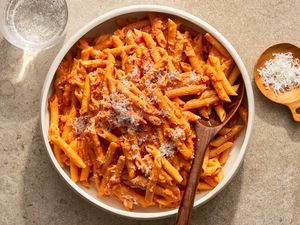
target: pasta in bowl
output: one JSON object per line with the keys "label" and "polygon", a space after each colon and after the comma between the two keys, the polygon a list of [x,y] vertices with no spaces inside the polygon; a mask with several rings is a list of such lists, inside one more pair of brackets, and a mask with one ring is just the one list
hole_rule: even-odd
{"label": "pasta in bowl", "polygon": [[[83,37],[84,31],[77,39],[73,38],[71,46],[76,42],[73,48],[66,48],[52,70],[52,92],[48,92],[42,103],[50,111],[49,126],[45,131],[42,123],[44,137],[50,141],[46,143],[49,153],[58,169],[73,187],[81,192],[90,193],[88,199],[104,208],[122,215],[140,218],[150,218],[166,216],[176,213],[175,208],[179,205],[194,155],[195,132],[192,123],[201,118],[213,118],[221,123],[226,117],[226,111],[230,104],[230,98],[236,95],[239,85],[235,84],[242,66],[236,64],[236,60],[209,29],[202,30],[187,23],[183,16],[175,17],[170,14],[169,8],[145,6],[141,13],[129,14],[136,11],[138,6],[126,8],[117,16],[108,15],[108,21],[93,29]],[[240,141],[244,147],[244,151],[246,147],[240,136],[247,135],[243,128],[247,127],[248,136],[251,130],[253,113],[250,107],[241,106],[239,112],[211,143],[206,151],[202,174],[198,186],[199,196],[197,202],[204,203],[207,196],[229,180],[226,173],[226,160],[231,157],[230,149]],[[247,78],[243,75],[248,96],[252,94],[251,86],[247,85]],[[105,26],[116,22],[117,28],[108,30]],[[237,153],[240,158],[245,152]]]}

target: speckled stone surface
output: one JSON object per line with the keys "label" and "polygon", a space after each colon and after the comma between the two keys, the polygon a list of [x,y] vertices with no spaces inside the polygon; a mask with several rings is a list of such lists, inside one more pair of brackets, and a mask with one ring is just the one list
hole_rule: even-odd
{"label": "speckled stone surface", "polygon": [[[39,99],[44,79],[52,61],[63,43],[52,48],[31,56],[12,46],[0,36],[0,225],[12,225],[53,224],[88,225],[92,224],[103,225],[148,225],[152,224],[161,225],[173,224],[174,218],[147,222],[124,219],[105,212],[84,201],[66,186],[52,166],[45,151],[39,128]],[[300,124],[292,121],[288,111],[285,107],[271,103],[260,94],[254,86],[256,113],[254,131],[245,160],[238,174],[228,186],[215,198],[204,206],[195,210],[190,221],[194,225],[254,225],[300,224]],[[96,0],[68,0],[69,14],[68,30],[65,41],[86,23],[111,9],[131,4],[150,3],[173,6],[187,11],[205,20],[221,32],[234,46],[242,58],[251,76],[256,59],[265,48],[279,42],[289,42],[300,46],[300,0],[280,1],[258,1],[248,0],[244,1],[186,0],[135,1],[125,0],[108,1]]]}

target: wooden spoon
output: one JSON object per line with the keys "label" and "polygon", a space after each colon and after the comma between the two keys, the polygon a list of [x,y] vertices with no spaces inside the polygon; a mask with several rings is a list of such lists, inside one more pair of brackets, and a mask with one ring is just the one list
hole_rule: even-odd
{"label": "wooden spoon", "polygon": [[272,101],[281,104],[288,106],[290,109],[294,120],[300,123],[300,88],[296,88],[290,91],[282,93],[276,94],[271,87],[267,89],[264,85],[259,75],[258,70],[263,68],[266,62],[267,61],[273,58],[273,53],[284,53],[291,52],[294,58],[298,58],[300,61],[300,50],[298,47],[288,43],[283,43],[272,46],[266,50],[262,54],[258,59],[254,68],[254,78],[257,86],[263,95]]}
{"label": "wooden spoon", "polygon": [[244,93],[244,84],[241,82],[238,95],[233,101],[231,106],[232,106],[224,122],[215,126],[213,121],[198,120],[195,124],[196,134],[197,139],[196,144],[195,158],[194,158],[189,176],[187,182],[186,187],[180,206],[177,217],[176,225],[188,225],[189,223],[191,212],[193,205],[196,191],[199,180],[203,162],[204,154],[207,147],[210,142],[214,137],[227,123],[237,111],[243,99]]}

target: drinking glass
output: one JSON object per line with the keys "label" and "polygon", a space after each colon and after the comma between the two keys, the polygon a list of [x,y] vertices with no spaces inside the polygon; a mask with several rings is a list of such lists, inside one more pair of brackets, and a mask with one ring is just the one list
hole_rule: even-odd
{"label": "drinking glass", "polygon": [[12,44],[22,49],[32,51],[44,49],[52,46],[58,42],[64,35],[68,18],[68,8],[65,0],[0,0],[0,30],[4,37]]}

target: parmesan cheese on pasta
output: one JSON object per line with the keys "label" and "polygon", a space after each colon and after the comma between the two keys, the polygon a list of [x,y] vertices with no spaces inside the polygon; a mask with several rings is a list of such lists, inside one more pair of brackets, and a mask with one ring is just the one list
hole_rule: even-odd
{"label": "parmesan cheese on pasta", "polygon": [[192,81],[197,81],[197,76],[195,72],[196,71],[192,71],[190,74],[190,75],[189,79],[188,77],[189,81],[194,82]]}
{"label": "parmesan cheese on pasta", "polygon": [[163,156],[168,157],[172,156],[175,152],[176,147],[174,143],[169,142],[165,142],[167,143],[162,144],[158,150],[159,150],[159,151],[162,155]]}

